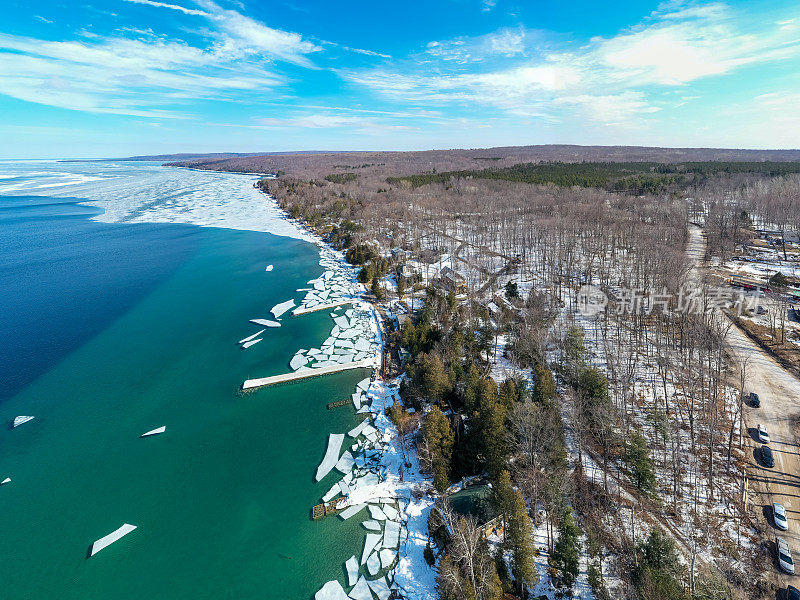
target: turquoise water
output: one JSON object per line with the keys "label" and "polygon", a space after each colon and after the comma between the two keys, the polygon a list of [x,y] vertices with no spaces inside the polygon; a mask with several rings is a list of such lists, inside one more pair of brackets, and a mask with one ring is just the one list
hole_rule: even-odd
{"label": "turquoise water", "polygon": [[[36,415],[36,419],[15,429],[0,428],[0,477],[11,476],[13,482],[0,488],[0,577],[3,598],[118,599],[137,598],[310,598],[326,580],[343,577],[343,560],[360,550],[363,532],[358,519],[310,521],[309,510],[337,478],[334,473],[314,484],[314,470],[324,454],[328,433],[346,431],[357,422],[352,407],[327,410],[326,403],[347,397],[364,372],[350,372],[242,394],[236,390],[245,378],[285,372],[296,349],[318,346],[329,334],[333,322],[327,312],[283,318],[283,327],[265,331],[264,341],[244,351],[235,342],[257,330],[247,319],[267,316],[272,305],[300,294],[294,290],[321,272],[316,249],[308,243],[261,233],[170,225],[162,231],[158,226],[129,225],[112,235],[139,235],[137,228],[151,226],[162,247],[143,247],[134,264],[151,262],[157,276],[141,279],[131,292],[116,279],[101,301],[86,297],[86,310],[102,319],[102,328],[82,337],[79,323],[71,323],[73,346],[60,353],[23,388],[0,401],[0,422],[8,423],[18,414]],[[91,543],[124,523],[138,525],[138,529],[88,560],[87,551]],[[15,362],[16,350],[0,341],[4,365]],[[166,434],[140,440],[140,433],[166,424]],[[100,311],[117,294],[125,310]],[[170,243],[180,252],[176,261],[166,260]],[[48,337],[28,338],[27,345],[47,345]],[[75,272],[72,277],[95,279],[85,272]],[[275,271],[263,271],[272,262]],[[31,366],[21,358],[20,368]]]}

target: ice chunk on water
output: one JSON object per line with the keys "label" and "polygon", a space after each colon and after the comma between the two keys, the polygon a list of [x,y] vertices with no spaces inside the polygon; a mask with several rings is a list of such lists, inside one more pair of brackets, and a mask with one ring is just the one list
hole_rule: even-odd
{"label": "ice chunk on water", "polygon": [[308,358],[300,354],[296,354],[290,361],[289,365],[292,370],[296,370],[303,366],[307,364]]}
{"label": "ice chunk on water", "polygon": [[245,338],[244,338],[237,343],[242,344],[243,344],[252,340],[260,335],[266,331],[266,329],[261,329],[260,331]]}
{"label": "ice chunk on water", "polygon": [[353,586],[358,579],[359,565],[355,555],[354,555],[346,561],[345,566],[347,571],[348,577],[348,585]]}
{"label": "ice chunk on water", "polygon": [[383,512],[378,506],[370,505],[369,507],[369,511],[373,519],[378,520],[386,520],[386,516]]}
{"label": "ice chunk on water", "polygon": [[371,576],[376,576],[380,568],[380,562],[379,553],[375,550],[369,557],[367,561],[367,568]]}
{"label": "ice chunk on water", "polygon": [[366,529],[376,531],[381,531],[381,526],[379,522],[375,520],[367,520],[369,521],[364,521],[362,524]]}
{"label": "ice chunk on water", "polygon": [[295,306],[295,302],[293,298],[284,302],[278,304],[273,307],[270,312],[277,318],[278,318],[291,308]]}
{"label": "ice chunk on water", "polygon": [[383,538],[383,548],[397,548],[399,544],[400,528],[400,523],[393,521],[387,521],[385,526]]}
{"label": "ice chunk on water", "polygon": [[359,505],[354,505],[347,508],[338,515],[343,519],[346,520],[353,516],[365,508],[367,504],[357,504]]}
{"label": "ice chunk on water", "polygon": [[379,554],[381,564],[381,568],[385,569],[389,568],[394,561],[396,555],[396,551],[389,549],[382,549]]}
{"label": "ice chunk on water", "polygon": [[350,597],[354,600],[373,600],[369,585],[364,577],[361,577],[350,592]]}
{"label": "ice chunk on water", "polygon": [[348,473],[353,469],[354,460],[352,454],[347,450],[340,458],[337,462],[335,466],[336,469],[344,474]]}
{"label": "ice chunk on water", "polygon": [[387,600],[390,596],[390,590],[388,586],[384,577],[380,577],[382,578],[372,581],[368,581],[368,585],[379,599],[380,600]]}
{"label": "ice chunk on water", "polygon": [[250,322],[268,327],[280,327],[281,325],[279,322],[271,320],[265,319],[251,319]]}
{"label": "ice chunk on water", "polygon": [[323,460],[317,468],[316,477],[316,481],[320,480],[332,470],[339,458],[339,454],[344,438],[344,434],[332,434],[329,435],[328,446]]}
{"label": "ice chunk on water", "polygon": [[341,585],[338,581],[333,580],[326,583],[315,595],[315,600],[350,600]]}
{"label": "ice chunk on water", "polygon": [[364,547],[361,558],[361,565],[365,564],[370,554],[374,549],[380,542],[382,538],[381,534],[376,534],[369,533],[366,535]]}
{"label": "ice chunk on water", "polygon": [[395,521],[398,520],[398,512],[393,506],[389,505],[383,505],[382,509],[387,518],[387,519]]}
{"label": "ice chunk on water", "polygon": [[348,432],[348,436],[354,438],[358,436],[367,425],[369,425],[369,420],[370,419],[366,418],[361,421],[361,423],[354,428]]}

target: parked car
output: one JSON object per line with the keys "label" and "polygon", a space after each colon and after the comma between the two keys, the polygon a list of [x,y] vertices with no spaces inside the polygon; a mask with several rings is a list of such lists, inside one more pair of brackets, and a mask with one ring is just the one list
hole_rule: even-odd
{"label": "parked car", "polygon": [[787,600],[800,600],[800,590],[791,585],[787,586],[787,595],[786,593]]}
{"label": "parked car", "polygon": [[783,537],[777,537],[776,542],[779,567],[789,574],[794,574],[795,568],[788,542]]}
{"label": "parked car", "polygon": [[750,401],[752,406],[757,408],[760,407],[760,400],[758,394],[754,392],[750,392]]}
{"label": "parked car", "polygon": [[767,445],[762,445],[760,451],[762,463],[769,468],[773,468],[775,463],[773,454],[771,449]]}
{"label": "parked car", "polygon": [[775,526],[780,529],[785,531],[788,530],[788,522],[785,509],[783,505],[777,502],[773,503],[773,515]]}
{"label": "parked car", "polygon": [[757,429],[758,439],[760,443],[765,444],[770,444],[770,437],[766,429],[762,424],[758,424]]}

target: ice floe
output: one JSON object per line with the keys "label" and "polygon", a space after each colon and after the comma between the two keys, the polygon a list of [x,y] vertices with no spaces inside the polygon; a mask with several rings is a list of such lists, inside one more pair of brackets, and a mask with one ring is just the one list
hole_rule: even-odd
{"label": "ice floe", "polygon": [[379,553],[381,565],[381,569],[387,569],[391,566],[395,559],[397,552],[391,549],[383,548]]}
{"label": "ice floe", "polygon": [[270,272],[273,270],[274,266],[275,265],[269,264],[271,265],[267,265],[265,269],[266,272]]}
{"label": "ice floe", "polygon": [[371,589],[380,600],[388,600],[391,594],[388,584],[386,582],[385,578],[381,578],[376,580],[368,581],[368,584]]}
{"label": "ice floe", "polygon": [[348,578],[348,585],[351,586],[355,585],[358,578],[359,568],[359,564],[355,555],[354,555],[346,561],[345,566],[347,572]]}
{"label": "ice floe", "polygon": [[334,580],[327,582],[315,595],[315,600],[349,600],[348,596],[338,581]]}
{"label": "ice floe", "polygon": [[344,438],[344,434],[336,434],[330,433],[326,453],[320,465],[318,466],[316,474],[316,481],[319,481],[333,469],[339,458],[339,454]]}
{"label": "ice floe", "polygon": [[126,523],[113,532],[99,539],[93,543],[90,552],[90,556],[94,556],[98,552],[110,545],[137,528],[137,526]]}
{"label": "ice floe", "polygon": [[13,427],[15,428],[34,419],[36,417],[32,416],[17,416],[13,421]]}
{"label": "ice floe", "polygon": [[381,542],[382,536],[381,534],[377,534],[368,533],[365,538],[364,548],[362,552],[361,561],[362,565],[366,563],[368,558],[377,545]]}
{"label": "ice floe", "polygon": [[366,564],[367,569],[371,576],[376,576],[380,568],[380,560],[378,551],[373,551],[369,557]]}
{"label": "ice floe", "polygon": [[162,426],[144,433],[139,436],[142,438],[157,435],[165,432],[166,428],[166,426]]}
{"label": "ice floe", "polygon": [[295,306],[295,302],[293,298],[284,302],[278,304],[273,307],[270,311],[274,316],[275,318],[279,318],[286,312],[290,309]]}
{"label": "ice floe", "polygon": [[243,343],[241,347],[244,349],[246,349],[262,341],[264,339],[262,338],[258,338]]}
{"label": "ice floe", "polygon": [[237,343],[239,344],[244,344],[256,338],[260,335],[266,331],[266,329],[262,329],[256,333],[244,338]]}
{"label": "ice floe", "polygon": [[280,322],[275,321],[267,319],[262,319],[251,319],[250,322],[267,327],[279,327],[281,326]]}
{"label": "ice floe", "polygon": [[10,477],[7,477],[1,481],[0,484],[1,485],[3,485],[11,482],[12,481]]}
{"label": "ice floe", "polygon": [[354,600],[373,600],[372,594],[369,586],[367,581],[364,577],[360,577],[355,585],[348,595]]}

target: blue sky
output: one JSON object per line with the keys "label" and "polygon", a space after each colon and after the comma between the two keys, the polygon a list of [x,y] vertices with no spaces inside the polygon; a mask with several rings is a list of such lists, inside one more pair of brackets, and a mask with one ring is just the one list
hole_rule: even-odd
{"label": "blue sky", "polygon": [[795,1],[699,2],[623,2],[467,0],[380,2],[189,0],[109,0],[86,4],[78,0],[3,0],[0,43],[0,158],[117,156],[177,152],[455,148],[554,143],[775,148],[800,147],[800,5]]}

